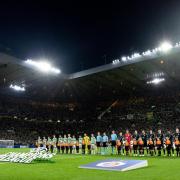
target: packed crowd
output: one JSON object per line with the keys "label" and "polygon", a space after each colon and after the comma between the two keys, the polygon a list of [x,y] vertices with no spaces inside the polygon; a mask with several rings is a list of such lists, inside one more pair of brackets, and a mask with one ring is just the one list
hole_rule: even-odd
{"label": "packed crowd", "polygon": [[[90,134],[99,130],[102,132],[111,132],[112,129],[116,129],[119,132],[123,132],[127,127],[132,133],[135,129],[139,131],[151,129],[155,132],[160,127],[164,133],[168,129],[172,131],[177,127],[179,127],[180,121],[180,107],[179,103],[180,98],[179,94],[174,94],[176,95],[158,96],[133,97],[126,99],[119,99],[116,104],[108,108],[115,101],[105,102],[99,102],[73,103],[66,103],[62,104],[56,103],[51,103],[35,102],[30,100],[26,100],[14,98],[1,97],[0,102],[0,139],[11,139],[15,141],[15,144],[33,144],[37,136],[46,136],[56,134],[54,135],[69,133],[77,135],[86,133]],[[100,118],[99,117],[100,114],[104,114]]]}
{"label": "packed crowd", "polygon": [[149,155],[153,156],[156,155],[161,156],[162,150],[165,157],[166,156],[174,156],[176,151],[176,156],[180,156],[180,132],[178,128],[176,128],[175,132],[168,131],[163,134],[160,128],[156,134],[150,129],[148,133],[143,130],[139,134],[136,129],[132,135],[127,129],[124,135],[121,131],[117,135],[114,130],[110,136],[109,136],[104,132],[102,135],[99,131],[96,136],[92,133],[90,137],[85,133],[83,137],[81,135],[77,138],[73,135],[69,134],[59,135],[58,138],[54,135],[53,137],[43,137],[42,140],[39,136],[36,142],[36,147],[46,147],[48,152],[49,150],[53,153],[56,149],[58,153],[75,154],[80,154],[78,153],[87,154],[107,154],[110,146],[111,148],[111,154],[125,155],[129,155],[140,156]]}

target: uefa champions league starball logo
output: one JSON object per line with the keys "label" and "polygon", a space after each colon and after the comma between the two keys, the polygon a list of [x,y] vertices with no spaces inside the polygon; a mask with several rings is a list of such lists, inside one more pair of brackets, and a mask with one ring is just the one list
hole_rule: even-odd
{"label": "uefa champions league starball logo", "polygon": [[80,166],[80,168],[93,169],[103,170],[120,171],[124,171],[140,168],[148,166],[148,164],[147,160],[128,160],[112,159],[107,159],[105,160],[100,160],[95,162],[89,163],[90,164]]}
{"label": "uefa champions league starball logo", "polygon": [[103,162],[96,165],[96,166],[101,167],[115,167],[124,165],[126,163],[124,163],[120,161],[113,161],[109,162]]}

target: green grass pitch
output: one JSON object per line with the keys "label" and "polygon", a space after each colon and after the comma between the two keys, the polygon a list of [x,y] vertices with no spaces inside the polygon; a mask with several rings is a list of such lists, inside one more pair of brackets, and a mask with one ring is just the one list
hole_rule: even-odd
{"label": "green grass pitch", "polygon": [[[141,180],[156,180],[154,179],[161,180],[180,180],[180,158],[174,157],[126,157],[122,156],[118,157],[117,155],[110,156],[88,155],[56,155],[51,161],[47,162],[35,162],[31,164],[24,164],[0,162],[0,180],[31,180],[55,180],[53,179],[60,180],[125,180],[129,180],[127,179],[136,180],[134,179]],[[119,172],[98,170],[80,169],[78,166],[99,160],[106,159],[109,158],[132,159],[144,159],[148,160],[149,166],[141,169],[134,170],[123,172]],[[12,151],[20,151],[22,152],[29,151],[29,149],[0,149],[0,154],[6,153]]]}

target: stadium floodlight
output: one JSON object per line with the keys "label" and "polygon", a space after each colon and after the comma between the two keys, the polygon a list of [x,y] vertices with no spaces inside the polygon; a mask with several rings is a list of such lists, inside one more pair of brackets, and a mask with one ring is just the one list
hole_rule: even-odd
{"label": "stadium floodlight", "polygon": [[149,78],[150,77],[155,77],[153,78],[163,77],[165,75],[164,72],[157,72],[149,75],[148,73]]}
{"label": "stadium floodlight", "polygon": [[23,87],[16,85],[11,84],[9,87],[12,89],[16,90],[17,91],[25,91],[25,87]]}
{"label": "stadium floodlight", "polygon": [[168,42],[163,42],[158,49],[160,51],[166,52],[173,48],[173,46]]}
{"label": "stadium floodlight", "polygon": [[46,73],[52,73],[57,74],[61,73],[61,70],[54,67],[51,67],[53,66],[49,63],[45,61],[34,61],[30,59],[28,59],[24,62],[30,65],[35,67],[36,68],[40,71]]}
{"label": "stadium floodlight", "polygon": [[152,56],[156,55],[157,56],[159,52],[164,53],[165,53],[172,49],[176,48],[180,48],[180,42],[179,42],[174,45],[173,46],[170,42],[166,41],[164,42],[163,42],[160,46],[150,50],[147,50],[141,53],[135,53],[130,56],[123,56],[121,59],[121,61],[118,59],[112,61],[112,64],[116,64],[120,62],[124,62],[127,63],[129,61],[138,59],[142,57],[148,56]]}
{"label": "stadium floodlight", "polygon": [[175,44],[175,46],[177,49],[180,45],[180,42],[179,42]]}
{"label": "stadium floodlight", "polygon": [[148,56],[151,55],[152,52],[149,50],[146,51],[142,53],[144,56]]}
{"label": "stadium floodlight", "polygon": [[119,59],[116,59],[111,62],[114,64],[116,64],[120,62]]}
{"label": "stadium floodlight", "polygon": [[132,56],[132,58],[138,58],[142,56],[138,53],[134,53]]}
{"label": "stadium floodlight", "polygon": [[150,81],[147,81],[147,84],[158,84],[166,80],[163,78],[156,78]]}
{"label": "stadium floodlight", "polygon": [[125,56],[120,59],[124,62],[127,61],[127,58]]}

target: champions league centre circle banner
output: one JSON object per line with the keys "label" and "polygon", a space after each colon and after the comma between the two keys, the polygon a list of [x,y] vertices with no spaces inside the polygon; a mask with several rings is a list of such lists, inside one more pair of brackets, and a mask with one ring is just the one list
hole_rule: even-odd
{"label": "champions league centre circle banner", "polygon": [[119,171],[126,171],[139,168],[146,167],[148,166],[148,164],[147,160],[125,160],[111,159],[107,159],[109,160],[104,160],[98,161],[85,165],[80,166],[79,168],[96,169],[102,170]]}

